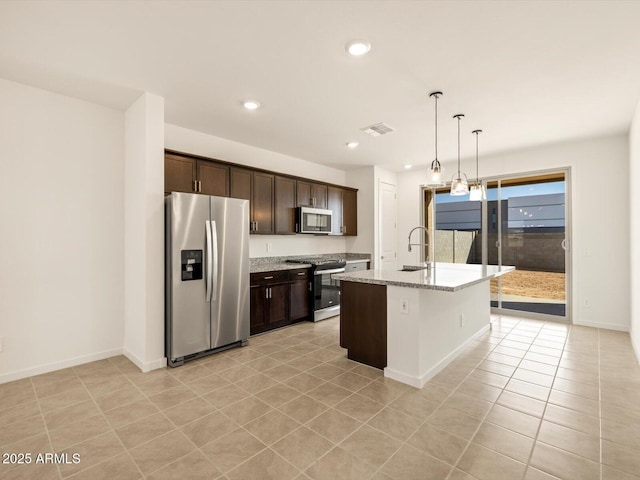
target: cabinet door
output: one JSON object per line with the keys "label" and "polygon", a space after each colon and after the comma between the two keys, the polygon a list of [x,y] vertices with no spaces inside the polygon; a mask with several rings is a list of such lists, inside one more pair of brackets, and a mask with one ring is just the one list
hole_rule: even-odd
{"label": "cabinet door", "polygon": [[252,184],[252,171],[244,169],[236,168],[230,168],[230,197],[235,198],[251,200]]}
{"label": "cabinet door", "polygon": [[258,172],[253,172],[253,186],[251,199],[252,203],[253,219],[255,222],[254,233],[269,234],[274,234],[274,175]]}
{"label": "cabinet door", "polygon": [[267,306],[268,302],[267,295],[267,288],[263,286],[252,286],[250,289],[250,332],[252,335],[260,332],[264,330],[266,326],[267,314]]}
{"label": "cabinet door", "polygon": [[296,184],[297,198],[296,200],[297,206],[311,206],[311,184],[307,182],[301,181],[297,181]]}
{"label": "cabinet door", "polygon": [[296,188],[296,181],[285,177],[275,176],[275,234],[294,234],[296,230],[295,227]]}
{"label": "cabinet door", "polygon": [[325,209],[327,208],[327,185],[311,182],[297,181],[297,206],[308,206],[316,208]]}
{"label": "cabinet door", "polygon": [[332,211],[332,225],[331,234],[336,235],[343,235],[343,190],[336,187],[328,186],[328,209]]}
{"label": "cabinet door", "polygon": [[229,167],[212,162],[202,160],[198,160],[197,165],[197,178],[200,182],[200,193],[217,196],[221,196],[225,197],[229,196]]}
{"label": "cabinet door", "polygon": [[327,199],[328,189],[327,185],[312,183],[311,186],[311,196],[313,199],[314,207],[321,209],[327,209]]}
{"label": "cabinet door", "polygon": [[283,284],[273,284],[268,286],[269,292],[269,300],[268,323],[271,324],[285,324],[289,322],[289,297],[290,283],[285,283]]}
{"label": "cabinet door", "polygon": [[343,234],[349,236],[357,236],[357,190],[344,189],[342,198],[343,202],[342,210],[343,214]]}
{"label": "cabinet door", "polygon": [[165,154],[164,177],[164,187],[165,195],[173,191],[191,193],[195,191],[194,186],[194,182],[196,178],[196,161],[190,158],[172,154]]}
{"label": "cabinet door", "polygon": [[310,281],[307,279],[292,282],[290,288],[290,319],[293,321],[308,317],[310,312]]}

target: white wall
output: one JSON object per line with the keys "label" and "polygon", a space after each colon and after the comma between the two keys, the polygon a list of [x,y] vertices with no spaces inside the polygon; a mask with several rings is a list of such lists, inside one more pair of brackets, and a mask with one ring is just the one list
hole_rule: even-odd
{"label": "white wall", "polygon": [[123,112],[0,79],[0,178],[2,233],[0,237],[0,334],[3,338],[3,350],[0,354],[0,383],[121,353],[123,334],[123,127]]}
{"label": "white wall", "polygon": [[[249,166],[341,185],[355,186],[346,182],[346,175],[344,171],[275,152],[266,150],[173,125],[165,124],[165,148]],[[311,236],[307,235],[278,236],[250,235],[250,254],[251,258],[270,256],[301,255],[317,253],[337,253],[346,251],[346,242],[344,237]],[[271,251],[266,251],[268,243]]]}
{"label": "white wall", "polygon": [[[533,148],[489,157],[480,155],[480,174],[486,177],[566,167],[571,167],[572,231],[573,238],[571,255],[573,272],[573,323],[622,330],[628,330],[630,326],[630,291],[628,281],[630,275],[629,204],[630,200],[629,185],[626,179],[629,172],[628,139],[622,135]],[[426,181],[426,173],[422,170],[398,174],[398,195],[399,213],[398,232],[399,240],[405,237],[411,227],[421,223],[419,205],[419,186]],[[399,249],[399,263],[410,263],[417,260],[403,249]],[[462,161],[463,168],[473,163],[470,158]]]}
{"label": "white wall", "polygon": [[164,99],[146,92],[125,112],[124,220],[125,224],[124,240],[125,286],[124,321],[124,354],[144,372],[165,366],[164,349]]}
{"label": "white wall", "polygon": [[630,247],[631,251],[630,270],[631,326],[631,338],[637,358],[640,362],[640,190],[637,186],[637,182],[640,177],[640,104],[639,102],[631,125],[629,137],[629,149],[630,163],[629,167],[630,205]]}
{"label": "white wall", "polygon": [[367,253],[373,255],[375,234],[374,226],[376,206],[374,190],[375,185],[374,174],[375,167],[369,166],[345,172],[348,185],[358,189],[358,201],[357,205],[358,225],[358,235],[354,237],[350,237],[346,240],[347,252],[354,253]]}

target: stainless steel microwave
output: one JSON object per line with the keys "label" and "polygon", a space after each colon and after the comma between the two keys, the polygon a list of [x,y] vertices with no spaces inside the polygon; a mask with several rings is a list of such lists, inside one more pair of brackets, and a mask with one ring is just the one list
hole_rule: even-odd
{"label": "stainless steel microwave", "polygon": [[332,211],[330,210],[305,207],[298,207],[296,213],[296,231],[299,233],[322,234],[327,234],[331,233],[332,223]]}

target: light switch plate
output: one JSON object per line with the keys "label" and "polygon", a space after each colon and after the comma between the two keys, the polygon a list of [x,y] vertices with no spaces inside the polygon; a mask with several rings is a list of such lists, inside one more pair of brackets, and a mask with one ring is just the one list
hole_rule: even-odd
{"label": "light switch plate", "polygon": [[400,302],[400,313],[407,314],[409,314],[409,301],[405,299],[401,299]]}

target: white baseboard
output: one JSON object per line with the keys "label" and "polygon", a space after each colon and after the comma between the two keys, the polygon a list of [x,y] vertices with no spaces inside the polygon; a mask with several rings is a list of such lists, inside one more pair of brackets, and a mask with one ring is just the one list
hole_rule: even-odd
{"label": "white baseboard", "polygon": [[50,363],[8,373],[0,374],[0,384],[17,380],[58,370],[71,367],[120,355],[123,353],[121,348],[114,349],[90,354]]}
{"label": "white baseboard", "polygon": [[583,326],[604,329],[619,331],[625,332],[629,332],[629,325],[623,325],[606,323],[596,322],[588,322],[581,321],[572,323],[577,326]]}
{"label": "white baseboard", "polygon": [[487,332],[490,328],[490,324],[487,324],[462,344],[425,373],[419,377],[405,374],[386,367],[384,370],[384,376],[390,378],[417,388],[422,388],[427,382],[441,371],[455,359],[467,346]]}
{"label": "white baseboard", "polygon": [[167,361],[165,357],[148,362],[144,361],[130,351],[125,349],[123,353],[128,359],[132,362],[144,373],[146,373],[156,369],[163,368],[167,365]]}
{"label": "white baseboard", "polygon": [[636,345],[636,344],[634,340],[634,336],[631,331],[630,334],[631,332],[630,336],[631,344],[637,361],[639,365],[640,363],[640,348],[637,348],[640,346]]}
{"label": "white baseboard", "polygon": [[391,369],[389,367],[385,367],[383,371],[386,378],[389,378],[414,387],[419,389],[423,387],[424,384],[421,381],[419,377],[411,376],[402,373]]}

